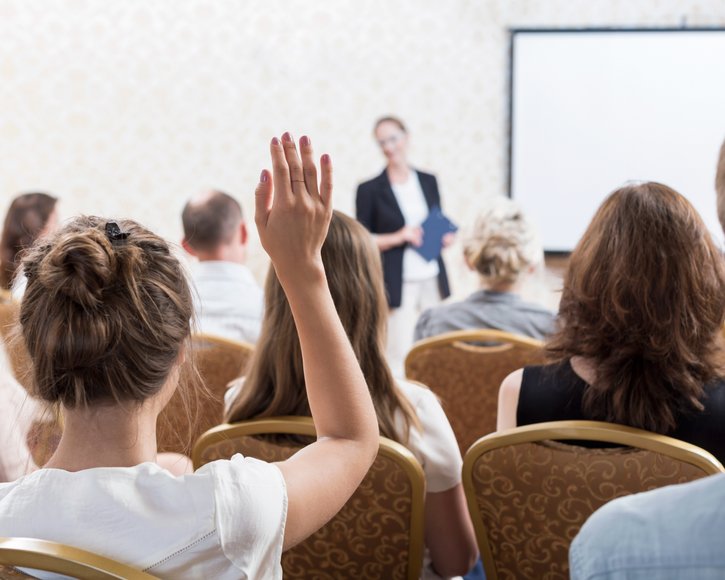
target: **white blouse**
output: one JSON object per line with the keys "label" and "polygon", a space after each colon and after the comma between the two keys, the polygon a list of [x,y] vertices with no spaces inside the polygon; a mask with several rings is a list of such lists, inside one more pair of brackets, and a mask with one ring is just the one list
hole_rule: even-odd
{"label": "white blouse", "polygon": [[[192,474],[177,478],[153,462],[131,467],[96,468],[73,472],[56,469],[42,469],[11,483],[0,484],[0,536],[30,537],[60,542],[124,562],[161,578],[282,579],[281,558],[287,510],[286,486],[280,470],[275,465],[236,455],[232,459],[213,461]],[[34,575],[44,578],[51,577],[35,571]]]}
{"label": "white blouse", "polygon": [[[411,426],[407,447],[421,464],[426,480],[426,491],[434,493],[448,490],[459,484],[462,479],[462,459],[454,433],[436,395],[427,388],[418,384],[398,379],[396,382],[398,387],[411,404],[417,414],[421,427],[421,431]],[[231,384],[225,395],[225,408],[228,413],[232,403],[243,387],[244,379],[239,379]],[[402,433],[404,424],[402,412],[395,419],[397,431]]]}

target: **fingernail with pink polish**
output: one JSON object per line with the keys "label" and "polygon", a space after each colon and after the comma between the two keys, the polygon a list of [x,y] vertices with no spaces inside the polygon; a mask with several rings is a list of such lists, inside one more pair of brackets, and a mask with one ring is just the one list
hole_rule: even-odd
{"label": "fingernail with pink polish", "polygon": [[309,146],[311,145],[311,141],[309,137],[307,136],[302,136],[300,139],[300,144],[303,146]]}
{"label": "fingernail with pink polish", "polygon": [[268,179],[268,177],[266,171],[263,170],[261,173],[260,177],[260,181],[263,183],[266,183]]}
{"label": "fingernail with pink polish", "polygon": [[277,138],[278,137],[274,137],[271,142],[271,143],[273,146],[277,146],[281,143],[280,142]]}
{"label": "fingernail with pink polish", "polygon": [[292,142],[293,140],[292,136],[289,132],[285,132],[282,137],[282,140],[286,142]]}
{"label": "fingernail with pink polish", "polygon": [[328,154],[324,154],[322,157],[322,162],[325,163],[329,163],[330,161],[331,160],[329,155]]}

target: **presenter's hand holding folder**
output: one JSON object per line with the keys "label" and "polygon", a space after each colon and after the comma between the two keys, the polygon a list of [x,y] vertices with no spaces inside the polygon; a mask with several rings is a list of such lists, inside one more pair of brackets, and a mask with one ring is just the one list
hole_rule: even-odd
{"label": "presenter's hand holding folder", "polygon": [[423,231],[423,241],[420,246],[414,248],[425,260],[430,261],[437,259],[440,256],[443,245],[443,238],[445,234],[455,232],[459,229],[454,223],[443,214],[440,208],[436,206],[431,209],[429,214],[425,221],[420,226]]}

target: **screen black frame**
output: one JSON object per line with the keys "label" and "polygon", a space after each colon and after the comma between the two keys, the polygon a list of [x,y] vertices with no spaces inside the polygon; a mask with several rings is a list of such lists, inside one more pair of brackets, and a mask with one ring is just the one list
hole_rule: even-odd
{"label": "screen black frame", "polygon": [[[698,26],[690,27],[684,26],[682,27],[583,27],[578,28],[532,27],[523,27],[509,28],[508,94],[508,113],[507,180],[507,196],[513,200],[512,182],[513,174],[513,146],[514,124],[513,114],[515,89],[514,82],[515,44],[516,36],[522,34],[559,34],[563,33],[570,34],[596,34],[619,33],[658,33],[725,32],[725,27],[721,26],[706,27]],[[568,256],[571,252],[565,251],[545,251],[546,256]]]}

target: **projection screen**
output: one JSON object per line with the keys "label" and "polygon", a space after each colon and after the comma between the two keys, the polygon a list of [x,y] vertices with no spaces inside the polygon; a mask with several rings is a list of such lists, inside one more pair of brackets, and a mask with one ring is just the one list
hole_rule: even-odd
{"label": "projection screen", "polygon": [[628,181],[648,180],[664,182],[686,196],[696,207],[720,245],[724,237],[716,216],[714,177],[719,148],[725,138],[725,29],[653,30],[515,30],[511,31],[511,84],[509,193],[537,223],[547,252],[571,252],[604,196]]}

